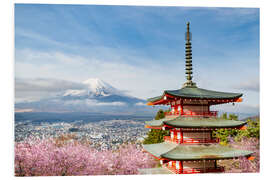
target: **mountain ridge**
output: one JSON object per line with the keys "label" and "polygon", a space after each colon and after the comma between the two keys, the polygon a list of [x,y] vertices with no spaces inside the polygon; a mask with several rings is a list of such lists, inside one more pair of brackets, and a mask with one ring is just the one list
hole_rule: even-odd
{"label": "mountain ridge", "polygon": [[90,78],[82,82],[86,87],[82,89],[68,89],[63,92],[57,96],[53,97],[32,102],[21,102],[15,104],[15,109],[31,109],[34,111],[45,112],[58,112],[56,111],[65,112],[74,112],[78,111],[85,112],[114,112],[112,113],[118,112],[122,113],[125,112],[129,113],[144,112],[152,112],[151,108],[145,105],[146,101],[142,99],[128,95],[122,91],[112,86],[108,83],[104,81],[97,78]]}

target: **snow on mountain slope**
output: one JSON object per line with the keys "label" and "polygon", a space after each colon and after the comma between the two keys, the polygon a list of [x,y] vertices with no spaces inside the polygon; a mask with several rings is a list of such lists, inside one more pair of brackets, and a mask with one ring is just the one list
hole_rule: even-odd
{"label": "snow on mountain slope", "polygon": [[91,112],[114,113],[148,113],[153,111],[153,108],[145,106],[146,101],[126,94],[124,92],[113,87],[109,84],[99,79],[95,78],[91,78],[81,83],[85,85],[83,89],[68,89],[62,93],[54,97],[47,98],[32,102],[28,102],[16,103],[15,106],[16,109],[32,109],[38,112]]}
{"label": "snow on mountain slope", "polygon": [[82,82],[86,87],[86,89],[81,90],[77,90],[71,89],[66,91],[63,96],[71,96],[76,97],[81,96],[86,97],[84,96],[93,97],[103,96],[116,95],[120,95],[123,93],[119,90],[118,90],[107,83],[97,78],[91,78]]}

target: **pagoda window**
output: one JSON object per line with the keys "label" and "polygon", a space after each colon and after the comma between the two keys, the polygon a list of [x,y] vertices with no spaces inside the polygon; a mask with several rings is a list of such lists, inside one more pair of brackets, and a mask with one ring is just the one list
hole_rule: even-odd
{"label": "pagoda window", "polygon": [[184,105],[183,107],[184,113],[187,112],[208,112],[209,110],[209,106],[201,105],[203,106],[196,106],[188,105]]}
{"label": "pagoda window", "polygon": [[181,138],[181,133],[179,132],[177,132],[177,139],[180,140]]}
{"label": "pagoda window", "polygon": [[217,143],[218,141],[218,139],[212,138],[211,135],[211,131],[203,132],[184,132],[180,131],[184,134],[182,135],[181,136],[182,139],[181,139],[180,143]]}
{"label": "pagoda window", "polygon": [[195,138],[193,139],[200,138],[207,139],[211,139],[211,132],[183,132],[184,139],[187,138],[185,139],[190,138]]}
{"label": "pagoda window", "polygon": [[178,161],[176,161],[176,169],[180,169],[180,162]]}
{"label": "pagoda window", "polygon": [[195,162],[188,162],[184,161],[183,163],[183,167],[184,169],[188,168],[197,169],[197,168],[200,169],[211,168],[215,168],[215,161],[198,161],[194,163]]}

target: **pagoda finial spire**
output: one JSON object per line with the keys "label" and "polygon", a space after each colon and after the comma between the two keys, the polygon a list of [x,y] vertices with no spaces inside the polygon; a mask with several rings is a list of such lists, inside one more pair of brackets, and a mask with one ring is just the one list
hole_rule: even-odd
{"label": "pagoda finial spire", "polygon": [[187,22],[187,32],[185,34],[186,42],[185,46],[186,45],[185,49],[186,55],[186,69],[185,67],[186,73],[185,71],[187,81],[185,82],[183,86],[186,87],[196,87],[196,83],[192,82],[192,73],[193,75],[192,68],[192,51],[191,40],[192,38],[189,26],[190,24],[190,22]]}

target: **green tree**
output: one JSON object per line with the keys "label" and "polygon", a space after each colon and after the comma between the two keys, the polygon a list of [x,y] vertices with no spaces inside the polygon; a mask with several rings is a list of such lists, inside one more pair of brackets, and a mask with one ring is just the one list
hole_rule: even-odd
{"label": "green tree", "polygon": [[219,129],[213,132],[213,136],[219,139],[221,144],[226,145],[229,141],[229,139],[227,138],[232,137],[236,137],[238,135],[238,131],[240,130],[234,129]]}
{"label": "green tree", "polygon": [[251,137],[260,138],[260,121],[259,117],[254,120],[249,119],[247,122],[248,124],[247,129],[246,129],[248,133],[248,137]]}
{"label": "green tree", "polygon": [[[151,129],[148,133],[146,138],[144,139],[143,144],[147,144],[160,143],[164,141],[164,136],[169,135],[169,131],[165,130],[155,129]],[[155,117],[155,120],[159,120],[165,118],[165,114],[163,110],[161,108],[157,113]]]}
{"label": "green tree", "polygon": [[254,120],[250,119],[247,120],[247,125],[245,130],[239,131],[239,132],[236,138],[234,139],[239,140],[240,140],[244,137],[251,138],[258,138],[259,140],[260,136],[260,121],[259,117]]}
{"label": "green tree", "polygon": [[165,118],[165,114],[163,110],[161,109],[156,113],[155,120],[157,120]]}
{"label": "green tree", "polygon": [[234,120],[238,120],[238,116],[234,114],[229,114],[229,115],[228,117],[227,113],[223,113],[220,117],[222,119]]}
{"label": "green tree", "polygon": [[[213,135],[214,137],[219,138],[221,144],[227,144],[229,140],[228,141],[228,137],[234,137],[238,136],[239,132],[239,130],[235,129],[219,129],[215,131],[214,130]],[[238,120],[238,116],[234,114],[229,114],[229,115],[228,117],[227,113],[223,113],[220,117],[220,118],[230,120]]]}
{"label": "green tree", "polygon": [[234,114],[229,114],[229,118],[227,119],[232,120],[238,120],[238,116]]}
{"label": "green tree", "polygon": [[[241,141],[240,140],[245,137],[250,138],[260,138],[260,121],[259,117],[254,120],[248,119],[247,122],[246,128],[245,130],[233,129],[220,129],[213,132],[213,136],[220,139],[220,143],[223,144],[227,144],[229,140],[229,139],[227,138],[232,137],[237,141]],[[233,120],[238,120],[238,116],[233,114],[229,114],[229,117],[226,119]],[[228,115],[225,113],[220,117],[225,119],[224,117]]]}
{"label": "green tree", "polygon": [[223,113],[221,116],[222,119],[229,119],[227,117],[227,113]]}

